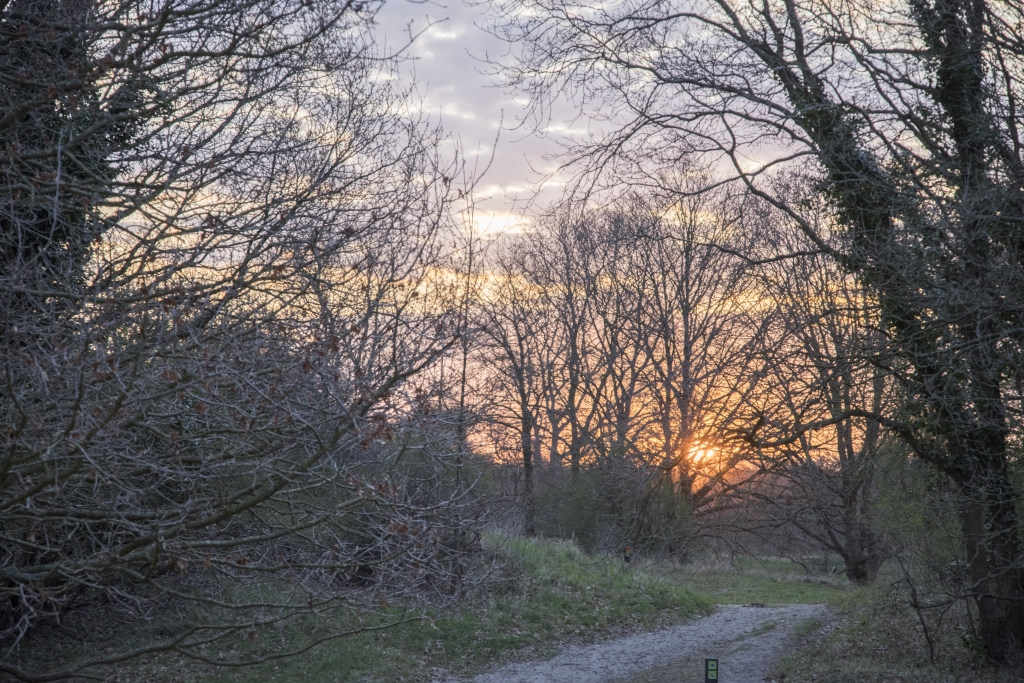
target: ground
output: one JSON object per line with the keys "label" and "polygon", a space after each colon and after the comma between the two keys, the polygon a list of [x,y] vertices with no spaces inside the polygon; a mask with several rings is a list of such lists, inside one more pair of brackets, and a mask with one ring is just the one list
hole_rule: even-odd
{"label": "ground", "polygon": [[[719,659],[720,680],[729,683],[763,683],[771,674],[804,625],[822,618],[827,610],[821,605],[807,604],[776,607],[723,605],[712,615],[656,631],[639,634],[586,646],[572,646],[549,660],[515,663],[467,680],[473,683],[677,683],[689,682],[703,679],[704,658]],[[459,679],[443,675],[435,676],[435,683],[445,683]]]}
{"label": "ground", "polygon": [[[334,618],[311,618],[264,628],[254,640],[243,633],[212,646],[212,653],[224,657],[272,657],[337,627],[366,627],[364,632],[323,643],[296,657],[236,668],[219,668],[165,654],[97,671],[101,680],[122,683],[282,683],[294,681],[325,683],[690,683],[703,680],[703,659],[720,659],[722,683],[1018,683],[1024,679],[1024,668],[990,667],[980,658],[961,622],[948,613],[940,625],[930,616],[935,658],[932,662],[918,616],[895,591],[894,577],[886,576],[871,586],[855,587],[828,568],[819,572],[785,559],[730,557],[680,563],[635,557],[628,567],[619,558],[585,553],[572,542],[513,537],[489,538],[487,565],[499,569],[456,609],[423,611],[423,618],[376,630],[401,615],[394,606],[364,615],[340,613]],[[131,645],[130,635],[140,624],[122,624],[122,628],[98,629],[93,649]],[[36,654],[53,661],[53,647]],[[149,627],[161,626],[156,616]]]}

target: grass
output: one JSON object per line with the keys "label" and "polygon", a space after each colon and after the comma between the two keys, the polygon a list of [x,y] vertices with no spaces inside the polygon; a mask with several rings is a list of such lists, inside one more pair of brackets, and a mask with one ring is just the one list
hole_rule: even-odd
{"label": "grass", "polygon": [[832,596],[827,602],[834,616],[834,624],[809,623],[804,625],[802,646],[783,659],[771,680],[788,683],[1007,683],[1024,680],[1024,669],[997,669],[983,664],[969,647],[970,639],[964,639],[962,629],[954,622],[937,634],[935,662],[930,661],[927,646],[914,612],[905,606],[897,606],[886,582],[860,588]]}
{"label": "grass", "polygon": [[[194,664],[172,664],[166,657],[156,660],[123,679],[162,681],[201,680],[213,683],[248,683],[301,680],[313,683],[347,683],[357,681],[426,681],[435,667],[457,674],[476,673],[498,662],[549,655],[568,642],[587,642],[674,623],[713,611],[713,602],[689,585],[663,573],[625,566],[621,561],[590,556],[568,541],[492,537],[488,545],[512,577],[486,594],[479,595],[455,614],[428,614],[433,620],[409,623],[373,633],[364,633],[319,645],[300,657],[234,670],[209,670]],[[261,634],[260,648],[283,649],[320,625],[310,621]],[[243,652],[255,647],[240,637],[234,648]]]}
{"label": "grass", "polygon": [[831,574],[810,574],[800,565],[788,560],[773,559],[736,558],[729,561],[699,563],[681,566],[660,563],[652,570],[662,575],[684,584],[718,604],[760,604],[769,605],[826,603],[847,593],[849,585],[845,579]]}
{"label": "grass", "polygon": [[[854,588],[836,575],[807,573],[801,566],[784,560],[743,558],[685,565],[634,558],[632,565],[586,554],[569,541],[490,537],[487,548],[505,578],[470,599],[459,612],[427,614],[433,621],[418,621],[323,643],[299,657],[238,669],[214,669],[165,657],[127,667],[109,680],[166,682],[254,683],[300,680],[316,683],[350,683],[376,681],[429,681],[437,669],[461,676],[476,673],[506,661],[546,657],[569,643],[592,642],[679,622],[712,611],[715,604],[761,604],[826,603],[834,614],[823,623],[808,622],[798,635],[800,641],[775,671],[775,681],[789,683],[1007,683],[1024,679],[1020,671],[995,670],[978,664],[954,624],[939,635],[936,663],[932,663],[913,611],[897,608],[885,580],[870,588]],[[227,652],[280,651],[332,625],[312,619],[261,632],[257,646],[239,635],[238,642],[224,647]],[[646,672],[637,681],[673,680],[683,670],[699,670],[701,662],[696,660]],[[365,617],[363,623],[369,626],[380,623],[379,617]]]}

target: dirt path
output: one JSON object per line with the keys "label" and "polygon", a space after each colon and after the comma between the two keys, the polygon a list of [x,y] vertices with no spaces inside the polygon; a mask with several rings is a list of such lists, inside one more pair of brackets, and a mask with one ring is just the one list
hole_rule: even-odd
{"label": "dirt path", "polygon": [[516,663],[470,679],[471,683],[692,683],[703,680],[704,657],[720,659],[721,683],[764,683],[765,677],[784,652],[784,648],[795,639],[795,628],[811,619],[825,617],[826,611],[822,605],[790,605],[781,607],[723,606],[713,615],[655,632],[636,635],[592,645],[570,647],[550,660]]}

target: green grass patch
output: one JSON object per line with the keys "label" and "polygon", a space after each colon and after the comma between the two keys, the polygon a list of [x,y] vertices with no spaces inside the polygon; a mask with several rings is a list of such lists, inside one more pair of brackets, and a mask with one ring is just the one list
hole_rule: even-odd
{"label": "green grass patch", "polygon": [[822,573],[809,573],[799,564],[781,559],[736,558],[731,561],[679,566],[655,563],[652,570],[667,578],[687,586],[717,604],[749,604],[756,603],[768,605],[827,603],[848,593],[850,584],[844,577]]}

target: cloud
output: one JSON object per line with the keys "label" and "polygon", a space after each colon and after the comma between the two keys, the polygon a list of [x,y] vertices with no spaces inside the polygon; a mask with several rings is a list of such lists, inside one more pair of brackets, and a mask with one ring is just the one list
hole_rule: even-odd
{"label": "cloud", "polygon": [[[537,169],[553,167],[545,158],[558,151],[557,138],[566,132],[579,133],[578,129],[552,122],[549,134],[541,136],[528,134],[522,129],[511,131],[525,114],[530,100],[518,93],[505,93],[488,72],[490,67],[480,59],[487,55],[507,54],[507,45],[480,28],[485,22],[485,7],[470,7],[457,0],[451,0],[445,5],[394,1],[386,3],[378,16],[378,37],[389,46],[406,44],[410,33],[422,32],[404,54],[407,58],[399,68],[399,79],[411,82],[415,79],[423,96],[419,109],[427,116],[442,123],[447,132],[457,138],[468,159],[487,158],[493,153],[493,161],[484,180],[489,191],[480,194],[480,209],[489,215],[488,221],[504,226],[519,224],[509,218],[515,211],[513,198],[525,199],[542,190],[538,201],[542,205],[558,197],[557,183],[540,185],[542,178]],[[499,136],[496,148],[494,139],[499,128],[505,129]]]}
{"label": "cloud", "polygon": [[486,238],[493,238],[504,235],[517,234],[524,232],[533,226],[533,219],[518,212],[508,211],[497,211],[477,210],[472,213],[470,218],[476,234]]}

